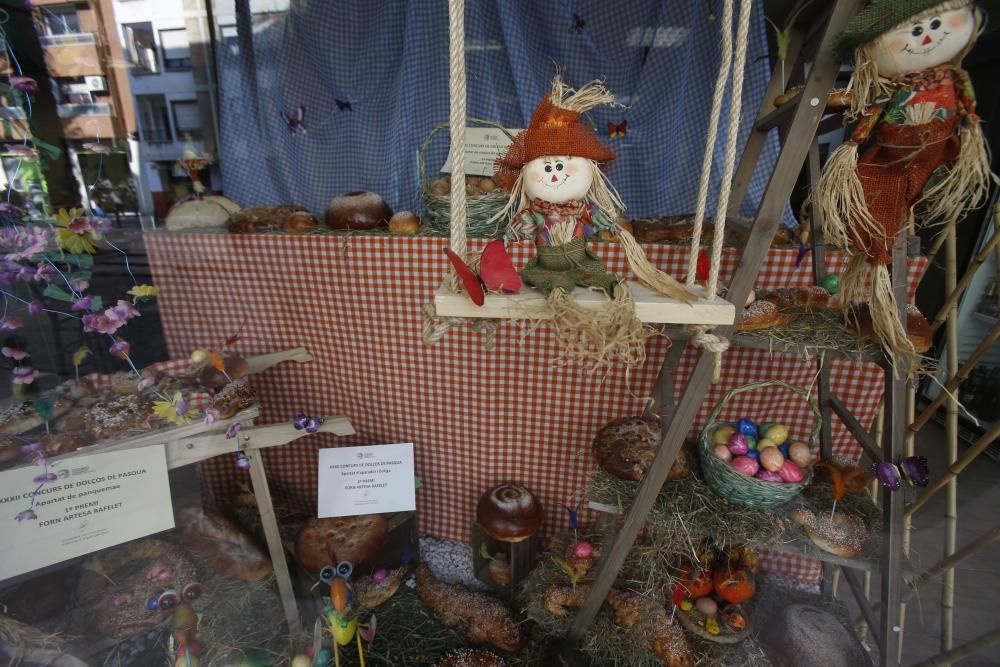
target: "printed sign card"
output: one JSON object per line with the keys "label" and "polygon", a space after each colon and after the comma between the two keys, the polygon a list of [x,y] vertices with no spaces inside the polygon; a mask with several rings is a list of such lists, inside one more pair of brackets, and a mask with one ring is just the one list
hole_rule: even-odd
{"label": "printed sign card", "polygon": [[318,506],[318,518],[416,510],[413,443],[333,448],[319,449]]}
{"label": "printed sign card", "polygon": [[[506,152],[512,141],[508,135],[498,128],[487,128],[471,127],[466,129],[465,170],[466,175],[493,176],[494,171],[494,161]],[[450,153],[441,171],[445,173],[452,173],[452,159]],[[514,137],[520,130],[507,130]]]}
{"label": "printed sign card", "polygon": [[8,578],[175,527],[164,446],[158,445],[129,450],[72,457],[54,461],[48,468],[55,478],[41,483],[34,478],[44,472],[43,467],[31,466],[0,472],[0,523],[4,537],[0,542],[0,581]]}

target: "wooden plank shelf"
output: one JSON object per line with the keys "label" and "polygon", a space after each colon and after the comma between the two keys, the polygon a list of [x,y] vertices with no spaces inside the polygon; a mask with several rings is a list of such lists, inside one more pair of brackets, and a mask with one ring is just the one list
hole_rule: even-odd
{"label": "wooden plank shelf", "polygon": [[[707,298],[703,288],[696,286],[690,289],[700,298],[691,304],[660,296],[638,283],[628,281],[636,306],[636,316],[645,323],[732,325],[735,318],[735,306],[721,297]],[[499,319],[551,319],[551,312],[544,295],[536,289],[525,287],[518,295],[487,294],[483,307],[476,306],[465,293],[454,293],[442,285],[435,294],[434,300],[438,317],[451,317]],[[598,310],[608,302],[607,296],[600,291],[577,288],[572,295],[582,307]]]}

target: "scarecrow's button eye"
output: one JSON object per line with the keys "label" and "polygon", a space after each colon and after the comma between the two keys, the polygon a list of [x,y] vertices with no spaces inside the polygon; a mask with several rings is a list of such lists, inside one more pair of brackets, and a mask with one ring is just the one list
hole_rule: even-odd
{"label": "scarecrow's button eye", "polygon": [[930,22],[930,26],[931,30],[938,30],[941,26],[941,20],[936,18]]}
{"label": "scarecrow's button eye", "polygon": [[558,162],[556,165],[556,170],[561,171],[563,170],[564,166],[562,162]]}
{"label": "scarecrow's button eye", "polygon": [[550,164],[546,164],[544,168],[544,170],[546,173],[550,173],[552,170],[552,165]]}
{"label": "scarecrow's button eye", "polygon": [[923,32],[923,28],[921,25],[913,26],[912,33],[910,33],[914,36],[919,36],[924,33]]}

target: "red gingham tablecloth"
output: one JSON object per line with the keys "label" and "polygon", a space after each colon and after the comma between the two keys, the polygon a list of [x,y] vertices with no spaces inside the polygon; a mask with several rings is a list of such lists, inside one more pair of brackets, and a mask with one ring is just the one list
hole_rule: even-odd
{"label": "red gingham tablecloth", "polygon": [[[244,235],[156,232],[145,235],[168,346],[173,357],[186,357],[195,347],[218,346],[246,320],[244,335],[236,347],[246,356],[305,346],[316,359],[308,364],[285,363],[255,377],[263,423],[291,420],[299,410],[312,415],[346,414],[358,433],[349,439],[319,434],[264,452],[274,501],[297,511],[315,512],[317,477],[317,448],[348,444],[415,442],[416,472],[423,484],[416,494],[421,530],[446,538],[467,541],[478,495],[497,481],[520,481],[534,490],[546,507],[546,532],[569,528],[563,505],[576,504],[595,465],[588,446],[597,430],[611,419],[640,413],[669,345],[661,338],[649,343],[647,366],[627,376],[621,368],[595,377],[580,367],[552,367],[558,348],[547,328],[530,331],[512,322],[499,327],[494,350],[485,349],[483,336],[466,327],[454,328],[435,346],[426,346],[421,339],[421,307],[431,299],[446,270],[445,239],[424,237]],[[725,355],[722,381],[710,391],[693,428],[698,429],[726,388],[762,379],[781,379],[798,386],[811,387],[816,373],[815,361],[735,347]],[[871,423],[883,386],[879,367],[838,360],[832,366],[832,387],[865,426]],[[799,396],[767,390],[746,394],[731,402],[732,413],[786,423],[794,435],[807,435],[812,415]],[[795,249],[772,249],[756,283],[759,289],[812,284],[810,259],[795,267]],[[221,498],[238,490],[243,475],[226,456],[202,465],[205,488]],[[770,553],[763,560],[772,571],[814,583],[820,575],[816,561]],[[679,277],[685,273],[687,250],[682,246],[647,245],[651,262]],[[861,449],[837,420],[833,432],[835,453],[857,459]],[[614,273],[626,272],[624,256],[617,244],[598,243],[593,245]],[[727,280],[738,260],[737,249],[727,249],[722,273]],[[529,242],[511,249],[519,266],[534,252]],[[839,273],[846,263],[842,254],[828,253],[829,271]],[[694,351],[687,351],[677,376],[685,379],[693,366]],[[917,261],[910,271],[910,297],[926,262]],[[471,241],[470,250],[479,250],[484,242]]]}

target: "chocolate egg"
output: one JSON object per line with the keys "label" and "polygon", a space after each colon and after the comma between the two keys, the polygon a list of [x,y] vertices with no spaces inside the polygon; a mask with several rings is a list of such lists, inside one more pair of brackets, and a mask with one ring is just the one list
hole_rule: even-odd
{"label": "chocolate egg", "polygon": [[778,444],[785,442],[788,438],[789,433],[787,427],[781,424],[774,424],[762,432],[764,436]]}
{"label": "chocolate egg", "polygon": [[731,460],[733,455],[728,446],[724,444],[716,444],[713,449],[713,453],[715,457],[727,462]]}
{"label": "chocolate egg", "polygon": [[737,430],[744,435],[749,436],[757,437],[758,433],[757,428],[754,422],[747,418],[742,418],[737,423]]}
{"label": "chocolate egg", "polygon": [[798,467],[803,468],[807,467],[811,464],[812,458],[812,453],[807,443],[800,441],[794,441],[789,447],[789,457]]}
{"label": "chocolate egg", "polygon": [[715,616],[718,611],[718,604],[713,598],[706,596],[700,598],[695,601],[695,608],[701,613],[709,617]]}
{"label": "chocolate egg", "polygon": [[723,425],[716,429],[713,434],[713,443],[717,445],[720,444],[727,444],[731,435],[736,431],[735,427],[728,425]]}
{"label": "chocolate egg", "polygon": [[776,448],[779,443],[775,441],[768,437],[766,437],[757,441],[756,446],[756,450],[761,451],[767,448]]}
{"label": "chocolate egg", "polygon": [[785,461],[785,459],[777,448],[772,446],[759,450],[759,458],[761,466],[770,471],[776,472],[781,468]]}
{"label": "chocolate egg", "polygon": [[740,456],[732,460],[730,465],[739,472],[747,476],[753,476],[759,471],[759,464],[753,458],[746,456]]}
{"label": "chocolate egg", "polygon": [[745,455],[749,448],[746,436],[740,433],[733,433],[730,437],[728,443],[728,447],[731,453],[735,456]]}

